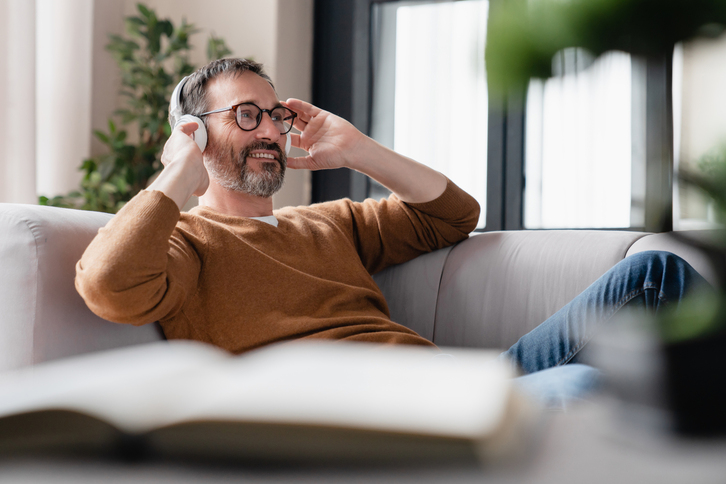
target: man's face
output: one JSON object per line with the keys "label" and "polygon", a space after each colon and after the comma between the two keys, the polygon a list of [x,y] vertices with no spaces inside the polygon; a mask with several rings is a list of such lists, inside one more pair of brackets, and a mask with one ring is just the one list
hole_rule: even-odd
{"label": "man's face", "polygon": [[[284,152],[285,136],[280,134],[267,113],[262,113],[262,119],[258,127],[252,131],[243,131],[237,125],[233,111],[210,114],[207,121],[209,144],[204,153],[205,164],[211,177],[224,188],[239,191],[263,198],[270,197],[282,187],[286,166],[286,156]],[[238,76],[223,75],[210,81],[207,88],[208,104],[209,111],[247,102],[253,103],[263,109],[272,109],[280,104],[273,89],[267,81],[253,72],[246,72]]]}

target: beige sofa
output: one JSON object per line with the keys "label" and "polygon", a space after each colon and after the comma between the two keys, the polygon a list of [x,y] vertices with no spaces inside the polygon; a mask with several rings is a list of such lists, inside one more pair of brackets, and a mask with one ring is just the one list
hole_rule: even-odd
{"label": "beige sofa", "polygon": [[[519,337],[552,314],[618,261],[630,254],[649,249],[669,250],[684,257],[709,280],[715,280],[704,255],[672,240],[668,236],[621,231],[522,231],[518,232],[493,232],[476,235],[454,247],[428,254],[402,265],[390,268],[374,276],[389,302],[392,318],[442,346],[506,348]],[[20,204],[0,204],[0,258],[3,276],[0,280],[0,371],[68,356],[158,340],[164,338],[157,325],[137,327],[116,324],[100,319],[88,310],[74,287],[75,264],[94,235],[112,216],[107,214]]]}

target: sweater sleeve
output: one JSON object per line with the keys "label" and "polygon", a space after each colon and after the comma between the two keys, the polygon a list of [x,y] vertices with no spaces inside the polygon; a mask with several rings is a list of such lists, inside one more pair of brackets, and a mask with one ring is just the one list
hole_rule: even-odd
{"label": "sweater sleeve", "polygon": [[186,298],[195,290],[201,266],[200,258],[187,236],[176,227],[180,217],[179,209],[173,201],[159,191],[142,191],[124,207],[105,227],[100,229],[76,266],[76,288],[90,309],[99,316],[114,322],[141,325],[169,317],[179,312]]}
{"label": "sweater sleeve", "polygon": [[381,201],[369,200],[359,203],[348,200],[344,201],[346,213],[342,214],[349,222],[350,237],[354,243],[364,265],[371,274],[375,273],[389,266],[405,262],[421,254],[449,246],[467,238],[470,232],[474,230],[479,219],[480,207],[476,200],[448,179],[447,186],[444,192],[436,199],[425,203],[405,203],[393,195]]}

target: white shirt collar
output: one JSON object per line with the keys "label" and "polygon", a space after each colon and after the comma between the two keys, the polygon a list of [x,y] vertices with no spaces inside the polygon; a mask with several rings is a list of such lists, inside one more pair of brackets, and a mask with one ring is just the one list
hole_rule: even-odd
{"label": "white shirt collar", "polygon": [[278,226],[278,222],[277,218],[273,215],[269,216],[259,217],[249,217],[252,219],[261,221],[267,223],[276,227]]}

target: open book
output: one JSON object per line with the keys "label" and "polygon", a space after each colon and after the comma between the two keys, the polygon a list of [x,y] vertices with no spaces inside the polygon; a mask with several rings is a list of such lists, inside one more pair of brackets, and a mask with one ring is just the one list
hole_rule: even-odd
{"label": "open book", "polygon": [[513,452],[525,439],[537,412],[514,392],[511,382],[511,370],[488,351],[452,350],[453,358],[437,356],[430,349],[364,344],[323,342],[278,344],[236,357],[200,342],[172,341],[120,349],[66,359],[0,374],[0,454],[34,451],[117,451],[173,457],[219,458],[246,461],[272,460],[303,461],[399,461],[403,460],[448,461],[495,458]]}

